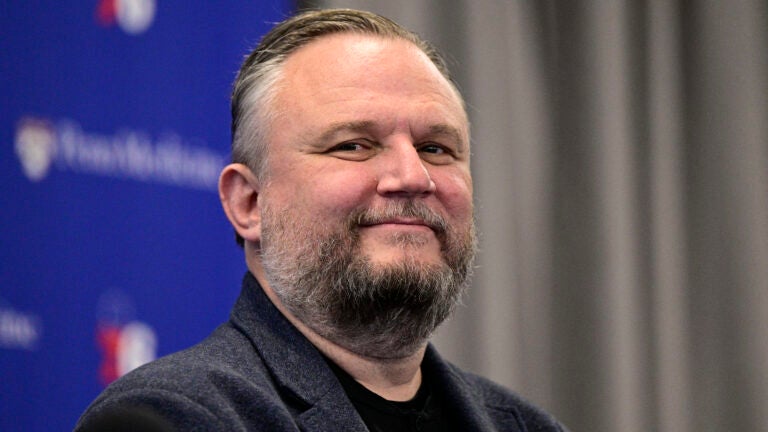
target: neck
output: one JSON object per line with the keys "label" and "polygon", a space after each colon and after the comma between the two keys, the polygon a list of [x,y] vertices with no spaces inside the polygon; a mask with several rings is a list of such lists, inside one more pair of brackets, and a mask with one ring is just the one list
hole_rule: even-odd
{"label": "neck", "polygon": [[412,399],[419,390],[422,380],[420,365],[426,348],[421,348],[415,353],[405,358],[391,359],[378,359],[362,356],[348,350],[318,335],[310,329],[294,323],[297,327],[322,353],[344,370],[358,382],[369,390],[388,400],[395,401],[407,401]]}
{"label": "neck", "polygon": [[261,266],[250,265],[250,269],[263,288],[268,297],[283,315],[316,347],[327,357],[340,367],[367,389],[388,400],[397,401],[406,401],[412,399],[416,394],[421,384],[422,378],[420,366],[425,352],[426,347],[422,347],[413,354],[404,358],[390,359],[380,359],[363,356],[349,350],[318,334],[288,311],[268,284]]}

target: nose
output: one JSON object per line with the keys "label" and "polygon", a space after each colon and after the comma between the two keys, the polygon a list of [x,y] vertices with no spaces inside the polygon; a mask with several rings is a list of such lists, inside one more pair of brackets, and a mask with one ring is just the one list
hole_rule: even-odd
{"label": "nose", "polygon": [[407,139],[394,145],[381,156],[381,171],[379,177],[377,189],[378,193],[384,195],[403,195],[408,196],[428,194],[434,192],[436,187],[416,147]]}

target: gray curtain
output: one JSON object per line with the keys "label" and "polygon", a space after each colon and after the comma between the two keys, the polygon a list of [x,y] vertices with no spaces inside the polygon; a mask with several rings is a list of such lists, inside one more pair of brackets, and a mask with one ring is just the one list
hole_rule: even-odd
{"label": "gray curtain", "polygon": [[469,105],[473,131],[473,174],[482,247],[472,291],[458,314],[440,330],[435,340],[441,351],[455,363],[496,379],[551,411],[575,431],[768,431],[768,70],[768,6],[765,1],[673,1],[415,0],[347,1],[312,2],[314,6],[354,7],[376,11],[399,21],[436,43],[447,55]]}

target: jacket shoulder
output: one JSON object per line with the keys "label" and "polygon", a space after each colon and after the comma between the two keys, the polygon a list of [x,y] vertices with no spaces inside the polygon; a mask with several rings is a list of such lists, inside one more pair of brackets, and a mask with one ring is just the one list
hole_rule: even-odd
{"label": "jacket shoulder", "polygon": [[515,413],[524,426],[525,430],[531,432],[538,431],[567,432],[567,429],[552,416],[523,397],[505,387],[477,374],[462,370],[451,364],[451,369],[465,382],[469,390],[490,412]]}
{"label": "jacket shoulder", "polygon": [[113,383],[89,406],[78,422],[75,431],[111,430],[109,425],[129,421],[140,427],[119,430],[247,430],[246,424],[264,424],[264,430],[269,430],[283,419],[290,421],[290,416],[263,362],[246,337],[230,325],[226,324],[219,327],[211,336],[195,346],[159,359],[130,372]]}

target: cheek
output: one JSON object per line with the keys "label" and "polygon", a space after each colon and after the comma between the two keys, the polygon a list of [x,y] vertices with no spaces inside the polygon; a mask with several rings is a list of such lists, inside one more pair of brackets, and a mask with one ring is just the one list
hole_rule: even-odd
{"label": "cheek", "polygon": [[375,191],[375,179],[368,173],[362,170],[323,170],[316,175],[306,179],[306,181],[295,185],[297,203],[310,212],[309,217],[336,218],[346,218],[350,211],[364,204],[370,199],[371,191]]}
{"label": "cheek", "polygon": [[471,177],[466,173],[461,173],[448,175],[433,179],[436,183],[437,187],[436,192],[439,198],[449,215],[457,221],[471,221],[473,216],[473,194]]}

